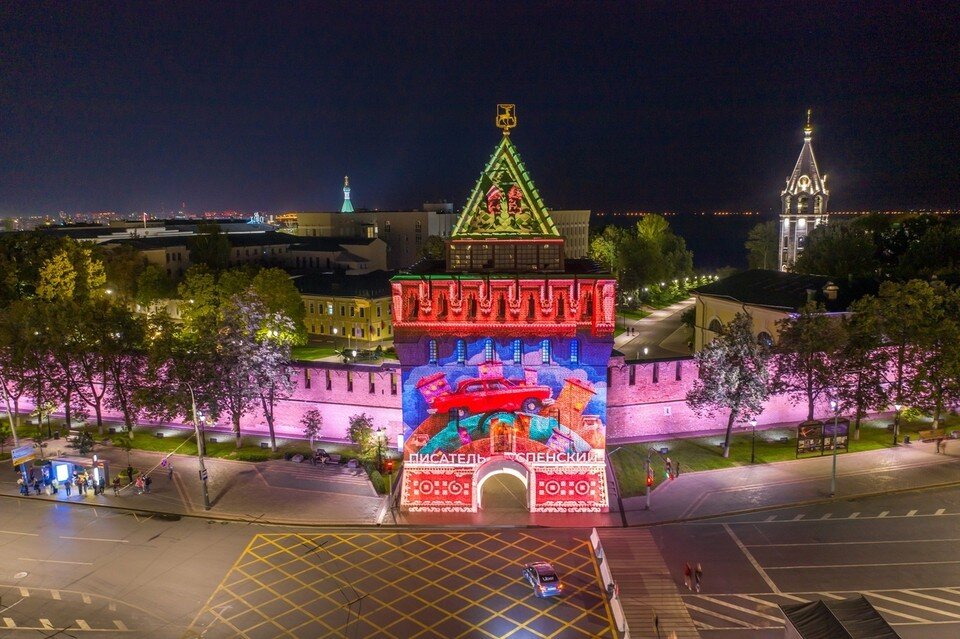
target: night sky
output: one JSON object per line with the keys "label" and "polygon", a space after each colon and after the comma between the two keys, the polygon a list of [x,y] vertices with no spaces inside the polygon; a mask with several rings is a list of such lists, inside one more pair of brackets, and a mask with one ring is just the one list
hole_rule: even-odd
{"label": "night sky", "polygon": [[831,209],[960,207],[960,2],[575,3],[448,2],[134,3],[0,3],[0,214],[22,214],[102,210],[133,211],[236,209],[274,211],[339,209],[342,176],[349,173],[356,207],[400,209],[443,198],[462,205],[500,135],[493,125],[496,102],[515,102],[520,120],[513,137],[548,206],[600,210],[778,210],[780,190],[800,151],[805,109],[814,108],[814,146],[821,169],[830,175]]}

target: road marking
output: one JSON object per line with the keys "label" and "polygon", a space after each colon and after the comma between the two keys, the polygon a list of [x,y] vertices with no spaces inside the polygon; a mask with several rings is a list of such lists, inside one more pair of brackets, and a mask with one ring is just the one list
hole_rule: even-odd
{"label": "road marking", "polygon": [[915,515],[918,512],[915,508],[914,510],[910,510],[907,514],[907,517],[911,517]]}
{"label": "road marking", "polygon": [[108,609],[111,611],[115,611],[117,610],[115,602],[111,601],[108,604]]}
{"label": "road marking", "polygon": [[826,513],[819,519],[824,520],[829,519],[832,517],[832,513]]}
{"label": "road marking", "polygon": [[82,630],[91,630],[91,628],[88,623],[84,620],[82,619],[78,619],[77,621],[76,619],[77,626]]}
{"label": "road marking", "polygon": [[766,522],[770,522],[776,520],[778,516],[774,515],[769,515],[765,520]]}
{"label": "road marking", "polygon": [[19,587],[19,590],[22,597],[29,597],[30,595],[29,591],[27,588],[23,587]]}
{"label": "road marking", "polygon": [[31,561],[49,563],[71,564],[76,565],[94,565],[90,562],[85,562],[63,561],[57,560],[39,559],[19,557],[17,559],[20,561]]}
{"label": "road marking", "polygon": [[686,604],[686,608],[693,610],[733,623],[745,628],[755,629],[757,628],[739,619],[727,616],[720,613],[703,608],[690,604]]}
{"label": "road marking", "polygon": [[944,611],[938,608],[935,608],[903,600],[890,597],[873,592],[871,592],[869,596],[888,601],[915,608],[929,612],[933,612],[940,615],[956,619],[960,619],[960,614],[953,613]]}
{"label": "road marking", "polygon": [[804,514],[799,514],[795,516],[792,521],[799,521],[803,519],[804,518]]}
{"label": "road marking", "polygon": [[99,538],[74,537],[72,536],[60,536],[61,539],[75,540],[94,541],[98,541],[116,543],[129,543],[128,540],[117,539]]}
{"label": "road marking", "polygon": [[817,594],[831,598],[837,600],[842,600],[846,598],[842,597],[830,592],[820,592],[822,593],[817,593]]}
{"label": "road marking", "polygon": [[878,516],[878,518],[882,518],[886,517],[889,513],[889,511],[882,511]]}
{"label": "road marking", "polygon": [[23,536],[38,536],[38,534],[34,533],[20,532],[14,531],[0,530],[0,534],[20,535]]}
{"label": "road marking", "polygon": [[733,609],[760,617],[765,619],[774,621],[780,623],[784,623],[782,618],[769,615],[727,602],[708,596],[701,596],[700,598],[714,603],[720,605],[726,606]]}
{"label": "road marking", "polygon": [[59,591],[57,590],[51,590],[51,597],[55,600],[61,600],[61,595]]}
{"label": "road marking", "polygon": [[123,631],[127,631],[128,629],[122,620],[113,620],[114,625],[116,626],[118,630]]}
{"label": "road marking", "polygon": [[910,594],[912,596],[932,600],[940,603],[949,605],[954,606],[960,606],[960,602],[951,601],[951,600],[932,596],[913,590],[904,590],[903,592]]}
{"label": "road marking", "polygon": [[779,593],[780,590],[769,576],[759,564],[750,552],[739,539],[728,524],[724,523],[723,526],[725,530],[758,573],[764,580],[774,593]]}
{"label": "road marking", "polygon": [[913,543],[924,543],[953,542],[960,541],[960,538],[939,538],[935,539],[878,540],[862,541],[821,542],[803,542],[781,543],[765,544],[761,543],[755,544],[744,544],[748,547],[788,547],[811,546],[852,545],[890,544]]}
{"label": "road marking", "polygon": [[8,628],[16,628],[16,625],[13,619],[8,617],[3,617],[3,621],[7,629]]}
{"label": "road marking", "polygon": [[847,517],[850,519],[855,519],[859,517],[860,513],[861,512],[853,512]]}
{"label": "road marking", "polygon": [[931,565],[954,564],[960,564],[960,560],[952,560],[948,561],[905,562],[893,563],[852,564],[803,565],[785,566],[768,566],[766,570],[816,569],[833,568],[883,567],[898,566]]}
{"label": "road marking", "polygon": [[882,607],[878,606],[874,606],[877,611],[878,611],[912,620],[912,621],[919,622],[924,624],[929,623],[929,620],[911,615],[905,613]]}
{"label": "road marking", "polygon": [[84,592],[81,596],[84,604],[91,604],[91,599],[89,595],[85,593]]}
{"label": "road marking", "polygon": [[42,627],[47,630],[51,630],[55,629],[51,622],[47,619],[42,618],[38,620],[40,622]]}
{"label": "road marking", "polygon": [[942,515],[945,513],[945,509],[944,508],[940,508],[933,514],[936,516]]}

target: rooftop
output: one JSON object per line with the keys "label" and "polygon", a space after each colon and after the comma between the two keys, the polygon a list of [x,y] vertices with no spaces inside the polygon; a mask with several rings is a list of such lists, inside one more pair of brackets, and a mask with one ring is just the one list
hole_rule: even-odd
{"label": "rooftop", "polygon": [[297,276],[292,280],[301,294],[346,297],[381,298],[391,296],[391,279],[397,271],[389,271],[377,270],[361,275],[345,275],[332,273],[308,274]]}
{"label": "rooftop", "polygon": [[[697,288],[693,291],[700,295],[729,299],[743,304],[792,311],[797,311],[812,299],[823,304],[828,312],[845,312],[853,302],[865,295],[877,293],[877,284],[873,282],[847,281],[825,276],[798,274],[773,270],[751,269]],[[834,298],[829,295],[829,285],[837,286]]]}
{"label": "rooftop", "polygon": [[[573,275],[582,275],[604,277],[612,277],[595,262],[589,259],[565,259],[564,263],[565,269],[560,273],[542,273],[526,271],[512,273],[508,272],[483,274],[479,277],[506,278],[538,276],[546,278],[558,278]],[[457,272],[447,273],[445,261],[427,258],[423,258],[404,270],[399,275],[417,275],[441,276],[446,278],[469,277],[477,277],[478,275]]]}

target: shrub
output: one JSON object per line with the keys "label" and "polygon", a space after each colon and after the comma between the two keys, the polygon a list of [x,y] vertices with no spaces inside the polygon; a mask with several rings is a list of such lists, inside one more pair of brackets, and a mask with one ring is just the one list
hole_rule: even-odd
{"label": "shrub", "polygon": [[267,451],[239,451],[236,458],[241,461],[254,462],[261,462],[266,461],[272,458],[272,454]]}
{"label": "shrub", "polygon": [[374,469],[369,475],[372,484],[378,494],[385,494],[387,491],[387,485],[386,478]]}

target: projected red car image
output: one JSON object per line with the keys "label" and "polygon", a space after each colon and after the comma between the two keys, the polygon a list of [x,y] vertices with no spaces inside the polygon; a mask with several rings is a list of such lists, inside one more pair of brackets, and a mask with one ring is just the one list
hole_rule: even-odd
{"label": "projected red car image", "polygon": [[458,411],[462,416],[471,413],[480,413],[495,410],[536,412],[544,405],[551,402],[551,389],[547,386],[529,385],[522,381],[507,380],[502,378],[480,378],[464,380],[459,383],[455,390],[439,393],[430,404],[431,409],[437,412]]}

